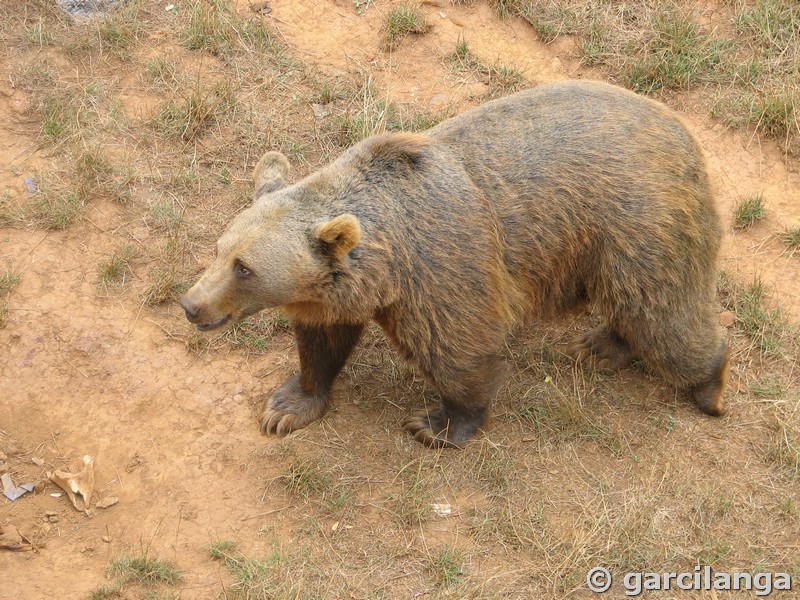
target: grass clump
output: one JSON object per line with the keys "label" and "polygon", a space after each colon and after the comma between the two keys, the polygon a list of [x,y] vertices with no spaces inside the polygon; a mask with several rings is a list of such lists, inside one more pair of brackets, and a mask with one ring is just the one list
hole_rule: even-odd
{"label": "grass clump", "polygon": [[27,39],[30,44],[37,45],[41,48],[52,45],[54,43],[55,37],[51,31],[46,27],[42,17],[37,22],[27,28]]}
{"label": "grass clump", "polygon": [[744,198],[739,201],[734,212],[734,226],[741,229],[748,228],[766,216],[766,211],[762,194],[756,194]]}
{"label": "grass clump", "polygon": [[235,580],[225,592],[225,598],[252,600],[263,598],[301,598],[300,592],[292,582],[296,580],[297,572],[293,578],[289,573],[288,557],[277,548],[273,547],[272,553],[264,559],[252,559],[245,556],[239,551],[235,542],[229,541],[220,541],[212,544],[209,549],[209,553],[212,559],[222,561]]}
{"label": "grass clump", "polygon": [[18,214],[18,219],[34,226],[56,231],[65,229],[80,218],[83,213],[84,203],[80,196],[72,190],[56,190],[44,188],[36,195],[35,199],[25,206]]}
{"label": "grass clump", "polygon": [[526,83],[522,72],[515,68],[498,63],[493,65],[489,65],[482,62],[473,54],[466,40],[459,39],[453,52],[449,56],[451,67],[455,72],[471,75],[484,83],[487,87],[486,99],[502,96],[520,90]]}
{"label": "grass clump", "polygon": [[[757,0],[752,3],[741,3],[740,7],[734,16],[734,24],[738,33],[746,35],[768,54],[775,55],[784,55],[786,48],[797,49],[797,34],[800,29],[800,5],[792,0]],[[787,60],[792,57],[785,57]]]}
{"label": "grass clump", "polygon": [[113,286],[124,285],[131,273],[130,262],[133,256],[133,248],[129,245],[124,245],[113,252],[109,259],[100,266],[97,278],[97,285],[105,290]]}
{"label": "grass clump", "polygon": [[126,583],[131,582],[146,585],[164,584],[169,585],[174,585],[180,582],[182,574],[175,564],[170,561],[155,558],[144,555],[139,557],[125,556],[113,560],[107,570],[109,576],[113,576]]}
{"label": "grass clump", "polygon": [[93,590],[89,596],[89,600],[102,600],[117,599],[122,597],[124,586],[124,581],[117,581],[113,584],[109,585],[105,585],[95,590]]}
{"label": "grass clump", "polygon": [[[432,513],[432,497],[429,482],[429,476],[423,470],[423,459],[406,464],[400,471],[394,481],[401,486],[400,491],[389,495],[387,499],[398,521],[402,524],[408,526],[414,526],[429,519]],[[415,462],[417,462],[417,468],[413,469]]]}
{"label": "grass clump", "polygon": [[444,548],[433,555],[428,557],[427,566],[428,570],[440,587],[449,587],[455,585],[461,584],[465,575],[465,569],[463,565],[464,557],[462,552],[454,548]]}
{"label": "grass clump", "polygon": [[149,214],[148,223],[152,228],[162,233],[172,233],[185,224],[185,219],[181,211],[174,201],[170,200],[162,200],[151,205],[148,210]]}
{"label": "grass clump", "polygon": [[7,295],[20,283],[20,276],[15,272],[11,266],[7,266],[4,271],[0,275],[0,295]]}
{"label": "grass clump", "polygon": [[74,97],[70,94],[53,94],[44,98],[42,106],[43,110],[42,131],[45,137],[53,141],[60,141],[71,137],[75,132],[78,126],[77,119],[77,110]]}
{"label": "grass clump", "polygon": [[164,56],[158,56],[145,62],[145,77],[153,86],[158,87],[172,88],[178,82],[178,71],[174,61]]}
{"label": "grass clump", "polygon": [[181,43],[188,49],[205,51],[229,61],[237,52],[244,51],[264,54],[276,51],[276,46],[271,32],[261,20],[250,20],[240,16],[232,9],[230,3],[219,0],[211,0],[197,3],[193,9]]}
{"label": "grass clump", "polygon": [[222,83],[206,90],[196,89],[180,101],[171,101],[162,106],[153,119],[153,127],[165,136],[187,142],[194,140],[206,129],[225,115],[233,108],[234,97],[230,84]]}
{"label": "grass clump", "polygon": [[304,461],[299,463],[294,463],[290,465],[287,473],[279,478],[291,493],[307,500],[313,496],[322,496],[332,488],[330,468],[317,461]]}
{"label": "grass clump", "polygon": [[800,476],[800,435],[789,419],[781,416],[776,416],[775,421],[772,425],[767,450],[767,457],[770,462],[788,475],[791,480],[797,480]]}
{"label": "grass clump", "polygon": [[668,9],[654,13],[649,24],[649,39],[646,43],[644,53],[635,58],[624,67],[621,73],[621,83],[637,92],[649,93],[664,88],[679,88],[688,89],[705,75],[722,60],[724,43],[720,40],[712,41],[703,31],[691,13]]}
{"label": "grass clump", "polygon": [[787,228],[781,235],[781,238],[783,242],[790,251],[800,250],[800,227]]}
{"label": "grass clump", "polygon": [[101,48],[110,52],[119,58],[124,60],[130,58],[132,49],[136,42],[139,29],[139,25],[137,19],[127,19],[123,17],[109,16],[99,22],[97,31],[101,46]]}
{"label": "grass clump", "polygon": [[288,319],[279,313],[274,313],[267,311],[262,311],[261,313],[237,323],[222,335],[234,346],[249,350],[262,351],[268,349],[270,343],[276,335],[290,332],[290,325]]}
{"label": "grass clump", "polygon": [[428,31],[432,27],[427,20],[419,7],[402,4],[389,11],[382,29],[383,46],[385,50],[390,51],[397,49],[404,38],[411,34],[422,34]]}
{"label": "grass clump", "polygon": [[721,272],[718,287],[723,299],[723,303],[726,309],[734,313],[738,325],[744,332],[759,348],[765,355],[780,350],[787,326],[780,308],[766,308],[765,303],[766,292],[763,283],[759,277],[755,277],[752,283],[744,285],[736,281],[726,272]]}
{"label": "grass clump", "polygon": [[176,300],[180,296],[189,289],[190,285],[180,274],[177,268],[173,264],[155,268],[151,272],[149,277],[150,282],[143,294],[143,300],[146,305],[155,306]]}

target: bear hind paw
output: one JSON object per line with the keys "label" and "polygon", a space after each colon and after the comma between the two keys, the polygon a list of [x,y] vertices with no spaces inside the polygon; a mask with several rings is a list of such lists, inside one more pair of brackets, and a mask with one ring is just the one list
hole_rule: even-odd
{"label": "bear hind paw", "polygon": [[576,338],[566,351],[576,362],[581,363],[594,370],[609,372],[617,371],[628,366],[634,358],[633,354],[627,343],[614,333],[608,330],[604,325]]}
{"label": "bear hind paw", "polygon": [[415,440],[430,448],[459,448],[469,440],[474,434],[476,427],[460,426],[454,421],[445,416],[443,408],[435,409],[422,409],[414,412],[404,419],[402,425],[412,436]]}

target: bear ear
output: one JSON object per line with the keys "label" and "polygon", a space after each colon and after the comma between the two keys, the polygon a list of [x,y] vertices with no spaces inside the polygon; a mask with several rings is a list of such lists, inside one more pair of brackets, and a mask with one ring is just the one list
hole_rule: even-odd
{"label": "bear ear", "polygon": [[327,222],[317,226],[314,233],[316,239],[337,259],[342,259],[358,244],[361,238],[361,231],[360,224],[357,218],[350,214],[343,214]]}
{"label": "bear ear", "polygon": [[253,171],[253,177],[255,185],[254,200],[265,194],[275,191],[284,187],[287,183],[290,165],[288,159],[281,152],[269,151],[264,154],[258,162]]}

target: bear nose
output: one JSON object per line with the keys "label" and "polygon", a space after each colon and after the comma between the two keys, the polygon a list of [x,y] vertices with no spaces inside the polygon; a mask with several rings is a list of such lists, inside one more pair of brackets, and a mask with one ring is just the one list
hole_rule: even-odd
{"label": "bear nose", "polygon": [[184,309],[186,317],[190,322],[196,321],[200,313],[200,308],[195,305],[190,299],[184,297],[179,300],[180,306]]}

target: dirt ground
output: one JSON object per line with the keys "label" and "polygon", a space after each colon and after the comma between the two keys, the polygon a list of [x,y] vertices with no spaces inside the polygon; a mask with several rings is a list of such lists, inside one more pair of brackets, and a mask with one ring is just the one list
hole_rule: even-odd
{"label": "dirt ground", "polygon": [[[34,549],[16,552],[0,549],[0,599],[83,598],[114,580],[105,570],[120,555],[150,555],[174,562],[184,575],[176,587],[125,587],[116,597],[253,598],[592,597],[582,582],[588,566],[671,570],[704,561],[719,570],[791,571],[800,589],[800,481],[774,461],[774,431],[798,434],[797,356],[791,349],[765,358],[734,326],[727,331],[734,351],[726,418],[705,417],[662,381],[638,368],[611,376],[588,375],[544,354],[592,324],[592,314],[520,331],[509,343],[509,375],[483,436],[461,451],[431,452],[408,440],[398,423],[431,392],[374,331],[363,343],[336,388],[336,406],[321,422],[281,440],[260,434],[256,421],[265,396],[299,367],[290,335],[282,328],[257,345],[193,333],[176,303],[151,306],[141,299],[152,248],[164,240],[145,207],[172,198],[195,229],[185,267],[194,278],[211,256],[213,239],[236,209],[258,151],[231,165],[229,187],[203,187],[225,162],[231,139],[204,138],[181,146],[173,160],[199,161],[198,179],[184,184],[166,172],[176,167],[147,157],[153,151],[129,124],[104,148],[117,163],[148,171],[132,185],[133,204],[102,197],[90,201],[82,218],[60,231],[19,225],[0,228],[0,266],[12,265],[20,281],[7,295],[8,314],[0,331],[0,445],[15,484],[35,483],[36,492],[0,504],[0,527],[16,526]],[[480,102],[487,85],[478,78],[453,72],[445,57],[461,38],[481,60],[515,65],[529,85],[570,78],[604,78],[602,71],[581,67],[575,41],[565,36],[545,46],[524,21],[498,19],[490,5],[426,2],[421,8],[434,26],[424,35],[410,37],[392,54],[380,49],[379,29],[392,2],[374,1],[359,12],[350,0],[272,1],[264,17],[290,57],[281,69],[300,63],[310,72],[294,92],[295,79],[269,80],[240,92],[239,104],[278,115],[282,104],[267,108],[268,86],[283,98],[301,97],[285,109],[299,121],[283,130],[307,148],[291,157],[295,177],[311,171],[340,150],[314,141],[321,125],[307,96],[308,77],[339,82],[368,74],[382,98],[413,110],[459,112]],[[800,324],[800,258],[781,244],[779,232],[800,225],[800,163],[770,140],[714,122],[690,93],[667,98],[702,143],[726,232],[719,266],[745,283],[760,275],[768,289],[767,304],[781,308],[789,324]],[[20,82],[22,69],[46,61],[65,77],[103,83],[132,121],[147,119],[166,93],[146,87],[127,62],[89,47],[76,58],[57,44],[41,49],[6,36],[0,57],[0,190],[8,203],[29,201],[23,179],[72,164],[69,145],[44,140],[38,93]],[[180,47],[162,3],[149,6],[134,54],[143,61],[163,54],[178,60],[193,85],[217,83],[232,67]],[[87,454],[95,458],[95,498],[118,497],[117,505],[80,514],[45,476]],[[268,560],[271,578],[261,595],[236,595],[237,575],[209,555],[210,544],[233,541],[243,556]],[[105,290],[97,285],[98,268],[122,242],[142,249],[129,286]],[[732,228],[734,205],[743,195],[763,193],[768,216],[749,230]],[[582,425],[555,426],[560,403],[577,409]],[[757,392],[763,381],[779,381],[776,394]],[[255,14],[247,0],[237,2],[241,15]],[[449,504],[450,515],[430,511],[431,504]],[[673,592],[656,596],[712,598],[708,592],[679,596]],[[302,473],[316,476],[320,484],[304,486]],[[71,30],[92,24],[66,23]],[[624,597],[618,586],[609,597]]]}

